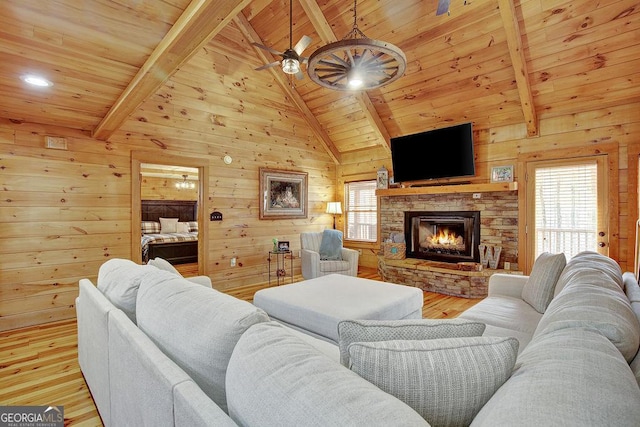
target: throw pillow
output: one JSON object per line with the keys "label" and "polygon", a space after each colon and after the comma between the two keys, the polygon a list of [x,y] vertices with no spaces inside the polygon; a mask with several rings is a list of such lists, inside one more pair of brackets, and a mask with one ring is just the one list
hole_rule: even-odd
{"label": "throw pillow", "polygon": [[493,337],[468,337],[427,340],[393,341],[366,343],[354,343],[349,346],[350,369],[388,393],[398,398],[414,409],[432,426],[468,426],[476,415],[496,391],[511,375],[517,357],[518,343],[516,338]]}
{"label": "throw pillow", "polygon": [[180,277],[182,277],[182,276],[176,268],[166,260],[162,258],[158,257],[148,261],[148,263],[147,264],[155,267],[161,270],[167,271],[172,273]]}
{"label": "throw pillow", "polygon": [[482,336],[486,326],[484,323],[460,319],[443,320],[433,319],[409,319],[405,320],[346,320],[339,322],[338,327],[340,362],[345,366],[349,367],[349,357],[348,346],[355,342],[372,342],[396,340],[422,340],[459,337]]}
{"label": "throw pillow", "polygon": [[176,228],[176,232],[179,233],[189,233],[190,229],[188,223],[186,222],[178,222]]}
{"label": "throw pillow", "polygon": [[337,230],[324,230],[319,250],[320,258],[322,260],[342,260],[341,252],[343,245],[343,236],[341,231]]}
{"label": "throw pillow", "polygon": [[538,257],[535,262],[530,275],[522,291],[522,299],[540,313],[544,313],[546,309],[553,297],[556,284],[566,264],[566,259],[564,253],[556,254],[545,252]]}
{"label": "throw pillow", "polygon": [[161,224],[161,233],[175,233],[177,229],[178,218],[164,218],[160,217],[159,220]]}

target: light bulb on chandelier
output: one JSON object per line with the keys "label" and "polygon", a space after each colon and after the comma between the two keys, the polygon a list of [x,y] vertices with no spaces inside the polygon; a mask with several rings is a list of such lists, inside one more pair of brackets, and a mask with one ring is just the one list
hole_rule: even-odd
{"label": "light bulb on chandelier", "polygon": [[183,176],[183,181],[178,181],[175,185],[177,189],[195,189],[195,183],[191,181],[187,181],[188,174],[187,176],[186,174],[181,176]]}

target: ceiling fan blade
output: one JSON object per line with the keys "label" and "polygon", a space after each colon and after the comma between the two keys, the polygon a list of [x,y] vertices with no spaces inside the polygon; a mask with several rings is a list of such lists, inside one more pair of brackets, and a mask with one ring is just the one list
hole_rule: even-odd
{"label": "ceiling fan blade", "polygon": [[273,54],[276,55],[282,56],[282,52],[280,52],[274,49],[263,45],[255,42],[253,42],[252,45],[268,51]]}
{"label": "ceiling fan blade", "polygon": [[311,43],[312,41],[312,38],[308,36],[304,35],[298,42],[293,49],[299,56]]}
{"label": "ceiling fan blade", "polygon": [[273,63],[267,64],[255,69],[257,71],[263,70],[266,69],[273,67],[274,67],[280,64],[280,61],[274,61]]}
{"label": "ceiling fan blade", "polygon": [[447,13],[449,10],[450,0],[438,0],[438,6],[437,10],[436,15],[437,16]]}
{"label": "ceiling fan blade", "polygon": [[304,72],[303,74],[302,70],[299,70],[295,75],[295,76],[297,80],[301,80],[304,79]]}

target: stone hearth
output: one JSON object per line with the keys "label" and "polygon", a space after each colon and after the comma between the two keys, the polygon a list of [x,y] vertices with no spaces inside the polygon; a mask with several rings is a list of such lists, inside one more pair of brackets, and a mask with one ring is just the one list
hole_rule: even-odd
{"label": "stone hearth", "polygon": [[[485,269],[481,271],[463,271],[457,265],[416,259],[396,260],[385,259],[381,254],[378,264],[379,275],[386,281],[418,287],[424,290],[466,297],[479,298],[487,295],[486,283],[491,275],[498,271],[519,274],[517,260],[518,228],[518,200],[517,191],[480,192],[480,199],[474,199],[472,193],[459,193],[380,196],[381,228],[381,236],[384,241],[392,233],[404,233],[404,211],[480,211],[480,243],[503,247],[498,270]],[[511,263],[509,272],[503,270],[505,261]]]}

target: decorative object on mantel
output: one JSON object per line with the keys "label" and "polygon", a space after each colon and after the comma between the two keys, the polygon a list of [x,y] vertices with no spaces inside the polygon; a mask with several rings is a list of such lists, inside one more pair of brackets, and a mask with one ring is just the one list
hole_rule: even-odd
{"label": "decorative object on mantel", "polygon": [[514,168],[512,164],[507,166],[502,166],[492,167],[491,174],[491,183],[502,182],[513,182],[514,178]]}
{"label": "decorative object on mantel", "polygon": [[316,50],[309,58],[307,70],[310,78],[318,84],[329,89],[338,90],[366,90],[378,88],[396,80],[404,74],[406,67],[406,58],[401,49],[390,43],[367,38],[358,27],[357,14],[357,0],[354,0],[354,22],[351,30],[342,40],[331,43]]}
{"label": "decorative object on mantel", "polygon": [[260,219],[282,219],[307,218],[307,207],[308,191],[307,180],[308,174],[305,172],[296,172],[263,168],[260,168]]}
{"label": "decorative object on mantel", "polygon": [[395,232],[390,234],[390,236],[383,244],[383,249],[384,257],[388,259],[402,260],[406,258],[406,246],[404,234]]}
{"label": "decorative object on mantel", "polygon": [[278,250],[278,240],[277,238],[273,238],[272,240],[273,246],[273,252],[277,252]]}
{"label": "decorative object on mantel", "polygon": [[483,267],[488,267],[492,269],[497,269],[498,265],[499,258],[502,250],[502,246],[492,246],[481,244],[479,246],[479,250],[480,260]]}
{"label": "decorative object on mantel", "polygon": [[388,171],[385,167],[384,164],[377,172],[377,189],[387,189],[389,186],[389,176]]}
{"label": "decorative object on mantel", "polygon": [[336,229],[336,215],[341,215],[342,213],[341,206],[341,202],[328,202],[327,204],[326,213],[334,215],[333,216],[333,229]]}

